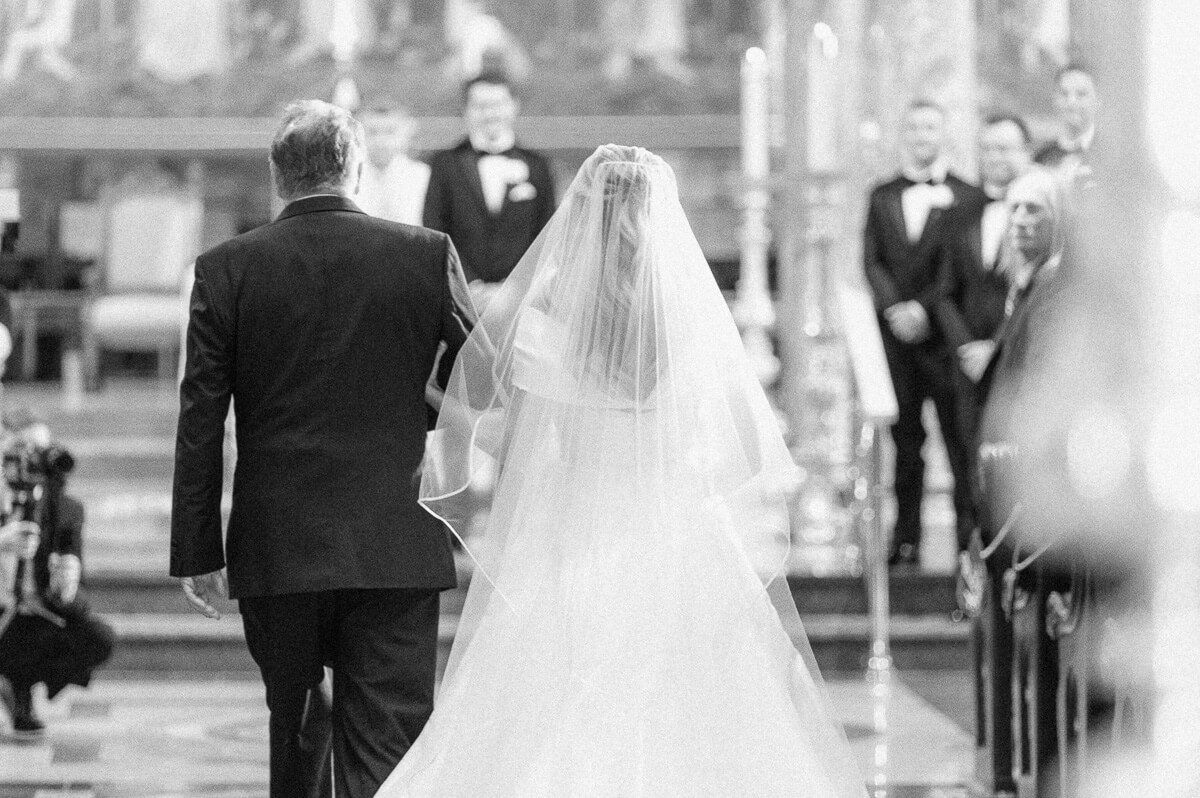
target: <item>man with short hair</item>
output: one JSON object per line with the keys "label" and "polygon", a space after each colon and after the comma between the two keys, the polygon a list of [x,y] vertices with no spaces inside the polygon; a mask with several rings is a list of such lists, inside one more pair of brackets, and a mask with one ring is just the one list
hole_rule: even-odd
{"label": "man with short hair", "polygon": [[[454,248],[446,235],[369,216],[352,203],[365,158],[362,126],[341,108],[316,100],[289,104],[271,145],[270,162],[275,191],[287,204],[276,220],[200,254],[195,266],[176,449],[170,567],[194,608],[211,618],[220,617],[212,601],[226,592],[239,601],[248,648],[261,670],[270,714],[270,795],[274,798],[320,795],[312,752],[302,732],[307,703],[330,665],[333,673],[332,717],[335,788],[339,798],[370,798],[414,741],[433,708],[440,592],[457,584],[453,555],[444,527],[417,504],[417,493],[425,442],[427,380],[443,346],[443,364],[452,363],[474,317]],[[226,540],[222,546],[221,509],[224,424],[231,400],[236,404],[237,466]]]}
{"label": "man with short hair", "polygon": [[[996,347],[992,337],[1004,316],[1006,297],[1009,289],[1005,260],[1005,238],[1010,223],[1004,196],[1009,184],[1029,168],[1030,133],[1022,118],[1008,114],[997,114],[986,119],[980,132],[979,147],[983,195],[975,202],[964,206],[960,224],[947,236],[940,266],[940,296],[935,308],[937,323],[953,354],[958,420],[969,463],[980,410],[976,387]],[[967,549],[974,524],[973,517],[958,518],[958,542],[960,552]]]}
{"label": "man with short hair", "polygon": [[506,278],[556,210],[554,186],[549,161],[537,152],[518,146],[513,126],[520,106],[510,81],[499,73],[485,72],[467,82],[463,89],[464,115],[468,135],[456,147],[435,154],[425,202],[423,219],[425,226],[448,233],[461,255],[463,267],[480,309],[499,284]]}
{"label": "man with short hair", "polygon": [[410,144],[415,126],[414,122],[401,108],[387,104],[381,104],[358,114],[365,131],[367,154],[362,183],[355,201],[364,211],[372,215],[411,225],[421,225],[425,195],[430,177],[429,165],[410,156]]}
{"label": "man with short hair", "polygon": [[1093,75],[1087,67],[1078,63],[1069,63],[1057,72],[1056,79],[1055,105],[1062,125],[1062,134],[1054,141],[1048,143],[1039,149],[1034,157],[1036,163],[1058,169],[1073,177],[1088,171],[1095,134],[1095,120],[1099,102]]}
{"label": "man with short hair", "polygon": [[902,174],[875,187],[870,194],[864,240],[864,267],[879,317],[884,347],[898,403],[899,415],[891,430],[896,449],[894,489],[899,507],[889,561],[894,564],[918,564],[921,535],[921,513],[925,465],[921,450],[926,437],[921,410],[927,397],[934,402],[955,481],[954,502],[957,514],[970,514],[969,480],[965,470],[965,453],[956,422],[950,355],[939,329],[931,323],[939,294],[938,269],[944,238],[961,209],[979,202],[979,190],[950,173],[943,153],[945,138],[945,111],[931,101],[916,101],[907,108],[902,121],[902,146],[905,163]]}

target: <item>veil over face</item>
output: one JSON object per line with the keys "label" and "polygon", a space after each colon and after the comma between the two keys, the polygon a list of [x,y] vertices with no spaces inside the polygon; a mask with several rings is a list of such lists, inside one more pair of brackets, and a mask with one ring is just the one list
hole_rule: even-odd
{"label": "veil over face", "polygon": [[[470,706],[475,726],[465,732],[453,712],[435,716],[423,736],[455,738],[455,762],[472,762],[462,740],[473,735],[502,746],[547,743],[544,717],[562,723],[553,745],[587,747],[588,779],[626,771],[619,760],[633,731],[667,746],[657,762],[716,781],[668,795],[745,795],[744,766],[768,773],[808,769],[763,794],[795,794],[795,784],[824,784],[802,794],[862,798],[865,789],[822,684],[784,576],[790,538],[788,496],[798,472],[717,285],[681,207],[674,173],[660,157],[637,147],[604,145],[585,161],[555,214],[485,310],[454,365],[436,429],[429,438],[420,494],[422,504],[459,536],[476,566],[443,684],[442,706]],[[420,751],[395,782],[449,777],[450,758]],[[636,792],[539,789],[515,782],[494,795],[641,794]],[[488,507],[469,486],[482,468],[498,475]],[[611,734],[613,762],[601,761],[595,741]],[[483,533],[467,535],[468,524],[484,510],[487,518]],[[506,682],[498,662],[523,678]],[[530,752],[513,748],[512,761],[526,761]],[[467,776],[455,777],[469,795]]]}

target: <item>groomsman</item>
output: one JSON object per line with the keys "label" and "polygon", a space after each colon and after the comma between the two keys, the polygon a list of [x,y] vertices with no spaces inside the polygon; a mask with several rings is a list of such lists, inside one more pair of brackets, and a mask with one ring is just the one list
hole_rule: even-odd
{"label": "groomsman", "polygon": [[[1004,244],[1009,224],[1009,214],[1004,200],[1008,185],[1029,167],[1031,135],[1024,121],[1015,115],[995,115],[985,120],[980,135],[980,158],[983,193],[978,202],[965,204],[959,225],[947,236],[940,268],[941,291],[935,310],[937,323],[957,365],[954,375],[960,433],[966,446],[968,464],[974,461],[972,452],[980,411],[976,387],[995,350],[994,334],[1004,316],[1008,284]],[[958,527],[960,551],[967,549],[973,519],[960,517]]]}
{"label": "groomsman", "polygon": [[513,126],[520,106],[509,81],[498,73],[485,72],[467,82],[463,92],[466,137],[455,147],[434,155],[422,222],[427,227],[447,233],[457,248],[478,309],[482,310],[494,288],[506,278],[555,211],[555,194],[549,161],[537,152],[518,146]]}
{"label": "groomsman", "polygon": [[894,483],[898,506],[890,563],[918,564],[925,465],[921,450],[926,437],[921,410],[927,397],[934,402],[955,481],[954,502],[959,518],[970,519],[970,497],[964,447],[957,427],[951,353],[933,320],[939,294],[938,273],[943,241],[961,209],[981,204],[981,192],[949,172],[943,151],[945,136],[945,111],[932,101],[916,101],[907,108],[902,122],[902,146],[905,162],[903,173],[871,190],[864,239],[864,265],[879,317],[884,347],[899,406],[899,416],[891,431],[896,448]]}
{"label": "groomsman", "polygon": [[1056,79],[1055,105],[1062,125],[1062,133],[1059,138],[1041,147],[1033,158],[1036,163],[1061,170],[1073,177],[1088,174],[1095,133],[1095,121],[1098,104],[1098,98],[1094,78],[1086,67],[1072,62],[1059,70]]}
{"label": "groomsman", "polygon": [[425,195],[430,176],[430,165],[410,157],[410,143],[415,127],[414,121],[400,108],[382,104],[359,115],[366,137],[367,159],[364,165],[361,183],[355,199],[357,205],[368,214],[393,221],[414,225],[421,225]]}

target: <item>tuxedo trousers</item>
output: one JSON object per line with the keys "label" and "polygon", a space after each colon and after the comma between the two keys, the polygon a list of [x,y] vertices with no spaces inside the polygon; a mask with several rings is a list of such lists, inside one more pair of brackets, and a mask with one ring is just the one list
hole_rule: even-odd
{"label": "tuxedo trousers", "polygon": [[[429,590],[385,589],[347,589],[239,599],[248,648],[262,674],[270,716],[270,798],[318,798],[329,795],[330,750],[337,798],[371,798],[420,733],[433,709],[440,593]],[[332,697],[327,701],[321,688],[327,666],[333,673]]]}
{"label": "tuxedo trousers", "polygon": [[918,548],[921,539],[925,465],[922,449],[927,436],[923,420],[923,409],[926,398],[934,403],[954,482],[953,501],[956,517],[956,535],[960,549],[965,549],[974,525],[974,517],[966,442],[963,437],[954,375],[956,364],[950,352],[943,347],[906,344],[896,339],[882,322],[885,352],[898,404],[898,418],[891,431],[896,450],[894,484],[897,506],[897,517],[892,545],[896,547],[906,543]]}

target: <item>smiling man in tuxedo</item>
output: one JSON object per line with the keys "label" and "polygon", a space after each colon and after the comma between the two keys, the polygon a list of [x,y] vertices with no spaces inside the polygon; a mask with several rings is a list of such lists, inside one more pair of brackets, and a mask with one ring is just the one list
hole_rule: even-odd
{"label": "smiling man in tuxedo", "polygon": [[902,143],[905,165],[900,175],[875,187],[870,194],[864,241],[864,267],[879,317],[885,351],[899,406],[899,416],[891,431],[897,449],[894,481],[898,510],[890,560],[894,564],[918,564],[925,465],[921,450],[926,437],[921,410],[927,397],[934,401],[955,481],[954,501],[957,514],[970,514],[970,498],[964,448],[956,421],[953,364],[946,342],[932,320],[939,295],[938,274],[942,248],[962,209],[980,203],[980,191],[949,172],[944,155],[945,112],[937,103],[921,100],[909,104],[902,121]]}
{"label": "smiling man in tuxedo", "polygon": [[554,212],[556,202],[549,161],[537,152],[518,146],[513,126],[520,107],[509,80],[499,73],[485,72],[467,82],[463,89],[464,115],[468,135],[457,146],[434,155],[422,222],[427,227],[447,233],[458,250],[480,312],[495,287],[505,279]]}

